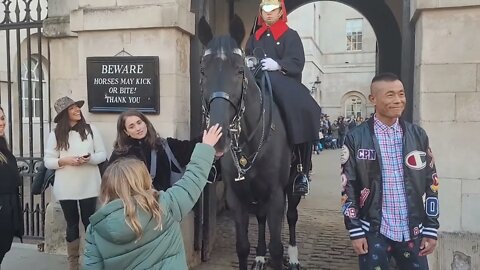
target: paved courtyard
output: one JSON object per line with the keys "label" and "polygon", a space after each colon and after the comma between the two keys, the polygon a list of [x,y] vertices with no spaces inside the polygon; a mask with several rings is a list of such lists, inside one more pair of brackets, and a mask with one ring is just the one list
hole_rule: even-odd
{"label": "paved courtyard", "polygon": [[[297,238],[299,253],[299,259],[304,269],[313,270],[327,269],[338,270],[357,270],[357,260],[352,249],[345,229],[343,225],[343,218],[339,211],[340,205],[339,154],[339,150],[327,150],[313,157],[313,171],[310,195],[302,201],[299,207],[299,221],[297,227]],[[238,265],[235,249],[234,225],[227,213],[219,218],[218,235],[210,260],[194,270],[211,270],[236,269]],[[250,265],[253,261],[255,256],[256,240],[256,219],[252,216],[250,220],[249,236],[251,245]],[[283,242],[288,244],[288,226],[285,218],[284,225]]]}

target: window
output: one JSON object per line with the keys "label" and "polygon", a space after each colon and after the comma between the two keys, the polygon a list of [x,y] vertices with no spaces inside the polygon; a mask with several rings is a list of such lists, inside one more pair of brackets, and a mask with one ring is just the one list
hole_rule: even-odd
{"label": "window", "polygon": [[355,118],[359,116],[362,117],[363,106],[361,97],[355,96],[351,96],[345,100],[345,117],[349,117],[354,116]]}
{"label": "window", "polygon": [[[41,101],[41,92],[42,88],[45,94],[47,89],[46,76],[45,70],[43,68],[42,80],[40,83],[40,63],[36,57],[32,55],[31,62],[31,75],[32,99],[32,120],[39,122],[41,113],[40,107]],[[22,64],[22,75],[21,79],[22,87],[22,104],[23,122],[29,122],[29,82],[28,61],[24,61]],[[43,97],[44,99],[49,98],[44,94]]]}
{"label": "window", "polygon": [[362,49],[363,31],[363,19],[347,19],[346,22],[346,27],[347,47],[347,51],[361,51]]}

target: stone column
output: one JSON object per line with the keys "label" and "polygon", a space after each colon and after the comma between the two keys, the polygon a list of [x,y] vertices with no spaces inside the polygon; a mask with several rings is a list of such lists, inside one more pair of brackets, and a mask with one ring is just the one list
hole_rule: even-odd
{"label": "stone column", "polygon": [[[78,74],[79,80],[74,89],[75,95],[79,98],[87,99],[86,70],[86,57],[95,56],[114,56],[123,50],[133,56],[159,56],[160,68],[160,115],[148,117],[162,137],[173,136],[183,138],[189,138],[189,88],[190,83],[189,62],[190,38],[195,32],[194,16],[190,11],[190,0],[165,0],[161,1],[141,0],[79,0],[78,8],[71,13],[71,30],[78,34]],[[104,136],[106,147],[110,150],[115,136],[112,132],[115,128],[116,115],[100,114],[87,114],[88,120],[97,125]]]}
{"label": "stone column", "polygon": [[[49,2],[49,10],[61,10],[60,14],[51,14],[45,26],[51,38],[51,93],[52,105],[57,97],[67,95],[77,100],[82,99],[87,101],[86,58],[92,56],[114,56],[120,53],[135,56],[159,56],[160,104],[160,115],[149,115],[149,118],[162,137],[174,137],[188,140],[190,125],[190,72],[189,67],[190,39],[195,30],[194,14],[190,12],[190,0],[78,0],[74,2],[57,0]],[[119,114],[88,114],[88,104],[85,104],[83,112],[88,122],[92,123],[100,130],[108,153],[110,153],[116,134],[116,121]],[[193,251],[193,213],[182,222],[182,227],[189,264],[199,263],[199,256]],[[63,239],[64,229],[58,229],[58,221],[63,221],[63,217],[59,217],[58,208],[49,211],[47,223],[47,239]],[[58,250],[56,245],[49,250]],[[57,236],[61,233],[62,237]]]}
{"label": "stone column", "polygon": [[[478,0],[417,0],[412,2],[412,22],[416,29],[414,118],[428,132],[440,179],[440,221],[441,225],[437,252],[430,257],[431,269],[480,269],[480,254],[479,250],[480,234],[480,212],[478,208],[480,200],[480,141],[478,137],[480,130],[480,50],[478,46],[480,37],[477,33],[480,26],[480,6]],[[471,267],[459,268],[462,263]]]}

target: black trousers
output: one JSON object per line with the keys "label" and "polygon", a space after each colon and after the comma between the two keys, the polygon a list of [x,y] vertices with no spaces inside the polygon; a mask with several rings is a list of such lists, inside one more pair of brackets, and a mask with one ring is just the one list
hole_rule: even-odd
{"label": "black trousers", "polygon": [[427,256],[418,256],[420,250],[421,238],[419,238],[405,242],[398,242],[391,240],[384,236],[378,233],[367,233],[368,253],[364,255],[359,255],[359,262],[360,270],[388,270],[391,257],[395,259],[398,269],[403,270],[428,270]]}
{"label": "black trousers", "polygon": [[67,242],[71,242],[79,238],[79,223],[80,219],[79,212],[79,207],[82,222],[84,226],[85,230],[90,223],[88,218],[94,213],[96,209],[97,197],[92,197],[94,198],[90,198],[79,200],[61,200],[59,201],[62,208],[67,225],[66,234],[66,238]]}
{"label": "black trousers", "polygon": [[[15,214],[16,211],[20,212],[19,215],[24,215],[20,211],[20,207],[14,203],[15,199],[12,198],[19,198],[15,193],[15,195],[9,194],[1,194],[0,197],[0,266],[6,254],[11,248],[14,237],[16,234],[16,230],[15,219],[19,216]],[[24,226],[23,225],[18,226]]]}
{"label": "black trousers", "polygon": [[10,249],[13,241],[13,233],[9,233],[5,235],[2,235],[2,238],[0,243],[1,247],[0,248],[0,266],[6,254]]}

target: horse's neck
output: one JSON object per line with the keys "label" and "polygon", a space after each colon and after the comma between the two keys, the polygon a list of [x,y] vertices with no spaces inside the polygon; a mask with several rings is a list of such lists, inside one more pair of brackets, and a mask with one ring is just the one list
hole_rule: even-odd
{"label": "horse's neck", "polygon": [[[252,143],[254,142],[258,143],[261,139],[262,129],[267,128],[266,126],[269,122],[267,111],[267,109],[270,104],[268,104],[269,100],[265,95],[262,96],[261,88],[260,90],[256,83],[254,78],[252,77],[249,81],[247,86],[245,100],[245,111],[242,123],[243,127],[242,137],[244,139],[251,136],[252,132],[256,133],[252,139]],[[262,103],[262,98],[263,99],[263,106]],[[265,112],[263,111],[265,108]]]}
{"label": "horse's neck", "polygon": [[262,94],[255,81],[249,81],[246,91],[245,104],[246,111],[245,112],[245,117],[251,122],[256,122],[256,121],[262,112]]}

